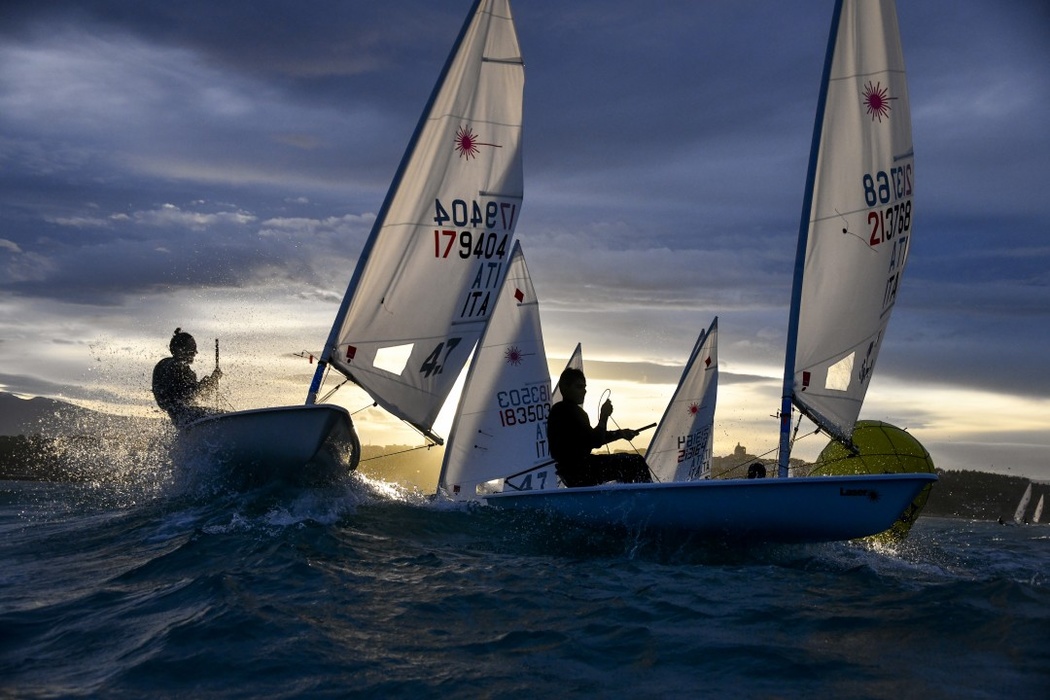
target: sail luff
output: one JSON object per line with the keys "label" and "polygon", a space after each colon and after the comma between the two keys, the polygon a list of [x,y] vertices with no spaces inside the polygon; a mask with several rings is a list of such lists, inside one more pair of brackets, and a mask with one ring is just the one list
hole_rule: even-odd
{"label": "sail luff", "polygon": [[788,476],[791,445],[792,410],[794,397],[795,366],[804,270],[813,197],[816,179],[832,64],[834,60],[841,19],[843,0],[837,0],[833,12],[822,77],[819,90],[806,182],[804,191],[794,267],[785,358],[785,366],[780,417],[780,441],[778,457],[778,476],[784,478]]}
{"label": "sail luff", "polygon": [[[467,15],[418,121],[386,194],[357,262],[355,269],[334,320],[310,385],[305,404],[315,403],[322,381],[361,276],[368,263],[372,251],[383,227],[392,202],[399,189],[406,170],[411,160],[435,102],[442,89],[452,64],[483,0],[474,0],[471,10]],[[345,376],[354,381],[351,373]]]}

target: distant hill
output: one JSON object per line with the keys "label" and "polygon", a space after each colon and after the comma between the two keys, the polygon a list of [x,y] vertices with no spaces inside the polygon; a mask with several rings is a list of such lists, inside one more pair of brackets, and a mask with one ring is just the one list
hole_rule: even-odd
{"label": "distant hill", "polygon": [[[135,435],[150,434],[142,428],[146,422],[156,427],[156,419],[113,416],[85,409],[66,402],[43,398],[23,399],[0,391],[0,478],[52,478],[63,471],[48,457],[50,439],[61,436],[95,440],[102,434]],[[973,471],[938,471],[939,481],[933,488],[923,514],[927,515],[982,520],[1011,520],[1023,493],[1030,482],[1028,478]],[[443,452],[441,447],[426,449],[404,445],[379,446],[363,444],[360,471],[371,477],[397,482],[430,493],[435,489]],[[713,478],[740,477],[748,465],[756,461],[764,461],[770,474],[775,473],[775,464],[770,460],[751,455],[739,444],[733,454],[712,459]],[[1050,501],[1050,483],[1032,482],[1035,488],[1026,516],[1031,517],[1040,494]],[[793,460],[793,469],[802,465]]]}
{"label": "distant hill", "polygon": [[132,435],[152,432],[161,422],[161,418],[123,416],[86,409],[64,401],[38,397],[30,399],[23,399],[8,393],[0,392],[0,436],[42,436],[50,438],[65,437],[96,437],[103,434],[112,435]]}
{"label": "distant hill", "polygon": [[[1027,477],[1013,476],[974,471],[938,471],[939,481],[934,485],[922,514],[946,517],[957,517],[976,520],[996,520],[1011,521],[1028,484],[1033,484],[1033,496],[1023,517],[1031,518],[1040,495],[1050,500],[1050,483],[1030,481]],[[1045,523],[1050,517],[1050,511],[1041,520]]]}
{"label": "distant hill", "polygon": [[12,394],[0,392],[0,435],[9,436],[47,434],[69,434],[95,413],[69,403],[40,397],[23,399]]}

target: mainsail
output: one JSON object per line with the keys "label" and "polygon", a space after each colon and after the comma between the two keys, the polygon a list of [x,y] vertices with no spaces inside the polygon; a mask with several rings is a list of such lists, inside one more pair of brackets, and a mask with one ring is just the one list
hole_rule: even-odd
{"label": "mainsail", "polygon": [[1029,482],[1018,504],[1013,518],[1014,522],[1020,524],[1024,522],[1024,517],[1029,503],[1032,496],[1032,483]]}
{"label": "mainsail", "polygon": [[[554,487],[552,471],[533,469],[550,461],[546,437],[546,419],[550,408],[551,387],[540,322],[538,302],[520,245],[515,244],[509,270],[493,306],[492,316],[473,357],[447,444],[438,485],[439,492],[453,499],[474,499],[478,487],[488,481],[518,473],[527,478],[529,488]],[[552,479],[550,484],[533,484],[534,479]]]}
{"label": "mainsail", "polygon": [[894,0],[839,0],[836,6],[819,100],[797,252],[786,360],[780,463],[780,475],[786,475],[790,447],[788,438],[792,403],[836,439],[848,442],[861,407],[893,307],[910,248],[914,175],[909,101]]}
{"label": "mainsail", "polygon": [[521,151],[524,70],[508,0],[478,0],[472,9],[431,96],[378,215],[332,329],[306,403],[315,401],[325,365],[329,364],[363,388],[381,406],[440,442],[430,431],[435,418],[488,321],[513,248],[515,226],[520,215],[523,190]]}
{"label": "mainsail", "polygon": [[713,425],[717,391],[718,364],[717,351],[717,317],[707,330],[701,332],[683,371],[682,377],[650,443],[645,458],[654,475],[662,482],[692,480],[709,477],[713,442]]}

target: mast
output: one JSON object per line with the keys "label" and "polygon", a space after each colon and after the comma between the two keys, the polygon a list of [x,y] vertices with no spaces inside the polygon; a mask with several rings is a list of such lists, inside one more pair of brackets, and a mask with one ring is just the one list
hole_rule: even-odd
{"label": "mast", "polygon": [[[434,104],[444,85],[451,66],[470,27],[474,20],[482,0],[474,0],[470,12],[468,13],[418,121],[365,244],[328,336],[309,388],[305,403],[309,405],[315,403],[326,370],[337,342],[343,321],[348,312],[361,276],[367,265],[370,256],[394,198],[399,189],[407,167],[413,156]],[[349,374],[348,379],[355,380]]]}
{"label": "mast", "polygon": [[796,352],[804,270],[813,197],[827,98],[830,75],[838,37],[843,0],[836,0],[832,20],[818,100],[800,223],[794,270],[785,358],[785,368],[780,416],[780,440],[778,458],[778,478],[788,477],[791,445],[791,430]]}

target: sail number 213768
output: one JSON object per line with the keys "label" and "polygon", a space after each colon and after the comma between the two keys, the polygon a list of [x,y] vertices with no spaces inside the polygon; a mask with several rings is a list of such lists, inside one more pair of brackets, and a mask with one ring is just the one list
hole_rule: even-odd
{"label": "sail number 213768", "polygon": [[889,172],[879,171],[874,176],[868,172],[863,178],[865,201],[868,207],[880,207],[869,212],[867,221],[870,231],[869,245],[874,247],[899,235],[905,235],[910,233],[912,201],[912,168],[910,163],[903,166],[891,168]]}

